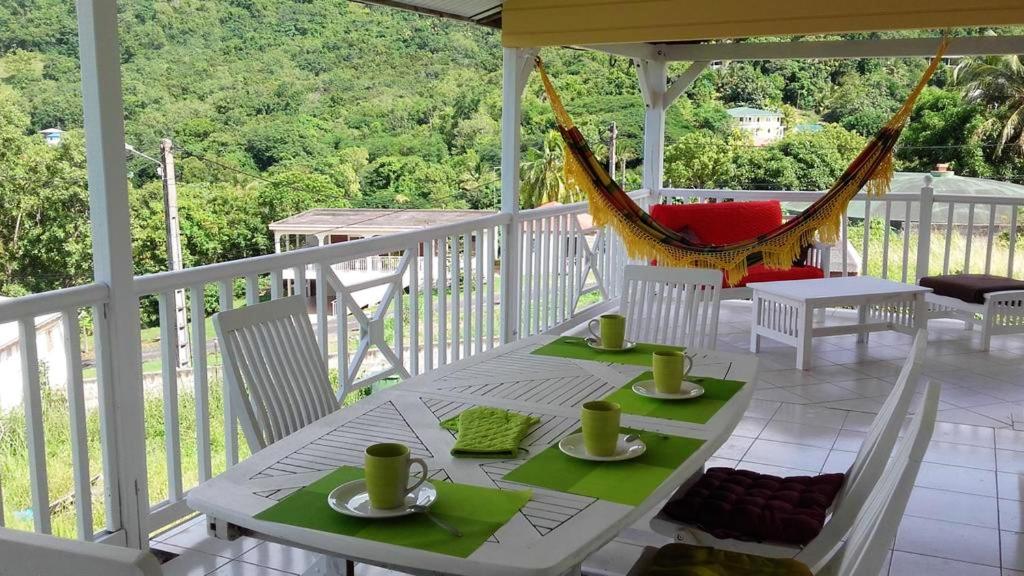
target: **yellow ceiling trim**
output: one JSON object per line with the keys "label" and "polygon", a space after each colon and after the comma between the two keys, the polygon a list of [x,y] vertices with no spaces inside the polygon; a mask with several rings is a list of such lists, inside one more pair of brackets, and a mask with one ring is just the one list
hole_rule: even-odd
{"label": "yellow ceiling trim", "polygon": [[1024,0],[858,0],[854,3],[829,0],[781,0],[774,2],[754,2],[747,0],[704,0],[683,2],[678,0],[505,0],[502,14],[503,44],[508,47],[529,47],[615,43],[660,42],[747,37],[907,29],[1013,25],[1024,24]]}

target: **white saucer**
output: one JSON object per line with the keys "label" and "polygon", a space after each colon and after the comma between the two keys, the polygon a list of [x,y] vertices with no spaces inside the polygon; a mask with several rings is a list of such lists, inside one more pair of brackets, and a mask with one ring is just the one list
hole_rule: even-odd
{"label": "white saucer", "polygon": [[437,498],[436,488],[429,482],[425,482],[413,492],[406,496],[406,506],[384,510],[373,508],[370,504],[365,481],[360,479],[337,486],[328,496],[328,503],[333,510],[346,515],[363,518],[390,518],[404,516],[415,513],[410,509],[414,505],[431,506]]}
{"label": "white saucer", "polygon": [[633,384],[632,389],[636,394],[651,398],[665,400],[685,400],[697,398],[704,394],[705,391],[703,387],[695,383],[684,380],[678,393],[664,393],[657,391],[654,380],[643,380]]}
{"label": "white saucer", "polygon": [[646,450],[646,445],[642,440],[638,439],[627,444],[625,440],[628,434],[620,434],[615,455],[609,456],[594,456],[586,453],[582,431],[563,438],[559,443],[560,450],[567,455],[584,460],[597,461],[620,461],[636,458],[644,454]]}
{"label": "white saucer", "polygon": [[606,352],[621,352],[631,350],[637,346],[636,342],[626,340],[621,348],[612,348],[601,346],[600,341],[594,338],[586,338],[585,341],[588,346],[593,349]]}

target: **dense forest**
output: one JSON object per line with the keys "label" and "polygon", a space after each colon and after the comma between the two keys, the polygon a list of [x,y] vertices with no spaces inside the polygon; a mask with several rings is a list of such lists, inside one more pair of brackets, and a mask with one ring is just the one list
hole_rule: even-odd
{"label": "dense forest", "polygon": [[[171,137],[176,147],[185,265],[192,266],[272,252],[267,223],[312,207],[493,208],[499,203],[501,43],[496,31],[342,0],[134,0],[120,4],[127,142],[141,152],[156,157],[160,138]],[[826,189],[875,130],[897,108],[926,63],[921,59],[733,62],[707,70],[667,114],[666,181],[672,185],[772,189]],[[65,0],[0,0],[0,295],[16,295],[88,282],[91,264],[74,4]],[[902,170],[929,170],[936,162],[950,162],[960,174],[1022,180],[1024,173],[1020,142],[1024,102],[1024,75],[1019,59],[982,59],[943,66],[921,98],[897,155]],[[548,49],[542,56],[577,122],[600,154],[606,154],[608,127],[618,125],[618,157],[625,160],[624,186],[639,186],[643,107],[632,64],[627,59],[569,49]],[[524,119],[524,205],[576,198],[559,180],[561,150],[536,77],[526,89]],[[165,270],[161,187],[155,164],[133,154],[129,159],[137,272]],[[756,147],[736,129],[725,110],[742,104],[782,111],[790,134],[771,146]],[[57,127],[67,131],[60,146],[47,146],[37,131]]]}

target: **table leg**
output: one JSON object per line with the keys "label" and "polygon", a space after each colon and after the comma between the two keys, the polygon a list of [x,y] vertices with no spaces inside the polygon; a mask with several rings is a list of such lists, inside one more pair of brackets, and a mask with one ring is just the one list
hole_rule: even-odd
{"label": "table leg", "polygon": [[750,347],[751,353],[758,353],[760,350],[760,337],[757,332],[757,328],[762,325],[761,300],[755,293],[752,299],[753,310],[752,311],[753,316],[751,328]]}
{"label": "table leg", "polygon": [[806,304],[802,304],[799,309],[799,320],[798,331],[799,343],[797,347],[797,357],[796,361],[797,367],[802,370],[810,370],[812,361],[813,320],[813,310],[809,308]]}
{"label": "table leg", "polygon": [[[863,325],[867,324],[869,305],[865,303],[858,306],[858,324],[863,326]],[[866,331],[858,333],[856,341],[858,343],[868,343],[869,337],[869,333]]]}
{"label": "table leg", "polygon": [[916,294],[914,301],[914,316],[913,327],[915,331],[922,329],[926,329],[928,325],[928,307],[925,296],[924,294]]}

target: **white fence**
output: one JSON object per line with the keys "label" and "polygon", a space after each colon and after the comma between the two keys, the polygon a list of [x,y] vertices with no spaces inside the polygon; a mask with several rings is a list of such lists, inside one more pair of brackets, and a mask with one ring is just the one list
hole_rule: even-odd
{"label": "white fence", "polygon": [[[1020,276],[1020,267],[1016,257],[1018,223],[1024,197],[936,194],[925,177],[919,194],[891,194],[872,198],[862,192],[854,199],[841,223],[838,258],[833,258],[833,269],[845,274],[856,255],[843,247],[850,247],[859,253],[860,265],[859,274],[915,283],[921,276],[954,273],[987,273]],[[821,197],[821,191],[756,191],[663,189],[656,201],[670,202],[709,201],[780,200],[788,207],[797,210]],[[851,227],[858,227],[857,243],[851,242]]]}
{"label": "white fence", "polygon": [[[594,228],[583,203],[490,216],[440,227],[140,277],[134,283],[141,307],[158,301],[159,335],[155,348],[143,351],[145,366],[162,374],[159,394],[147,400],[147,425],[163,431],[163,444],[150,462],[150,529],[161,527],[190,513],[183,501],[189,489],[245,455],[219,370],[219,352],[206,320],[211,312],[302,292],[308,297],[321,352],[338,378],[339,396],[390,379],[409,377],[493,348],[507,335],[514,338],[572,326],[613,305],[620,293],[621,269],[628,260],[617,236],[609,230]],[[21,330],[27,465],[30,475],[32,529],[51,532],[51,510],[65,516],[74,510],[75,535],[86,540],[120,531],[116,470],[109,464],[114,444],[101,425],[99,447],[89,447],[79,320],[86,311],[95,321],[96,377],[99,398],[98,417],[101,424],[117,416],[105,393],[109,381],[110,343],[103,312],[108,290],[102,285],[92,285],[0,302],[0,323],[17,322]],[[841,227],[844,241],[867,213],[887,222],[874,237],[865,233],[858,248],[863,254],[862,275],[881,258],[879,275],[912,282],[931,263],[933,271],[1014,269],[1014,243],[995,251],[1005,230],[1015,231],[1023,200],[1014,198],[937,195],[926,186],[920,195],[893,195],[855,205]],[[47,475],[47,436],[44,432],[44,392],[34,343],[35,317],[52,313],[62,313],[67,351],[67,414],[72,448],[73,494],[68,498],[51,488],[57,483]],[[777,199],[798,204],[816,200],[822,193],[707,190],[664,190],[653,196],[641,191],[632,194],[642,205],[652,201]],[[174,293],[182,289],[189,295],[187,332],[176,331]],[[93,485],[102,486],[103,520],[94,524]],[[360,274],[363,263],[375,260],[388,263],[372,275]],[[958,243],[979,246],[981,257],[959,252]],[[501,300],[505,280],[513,287],[511,303]],[[189,335],[191,347],[178,348],[178,333]],[[190,350],[188,361],[180,363],[179,350]],[[90,454],[100,454],[103,463],[89,462]],[[843,271],[850,255],[840,252]],[[206,305],[208,290],[217,302]]]}

